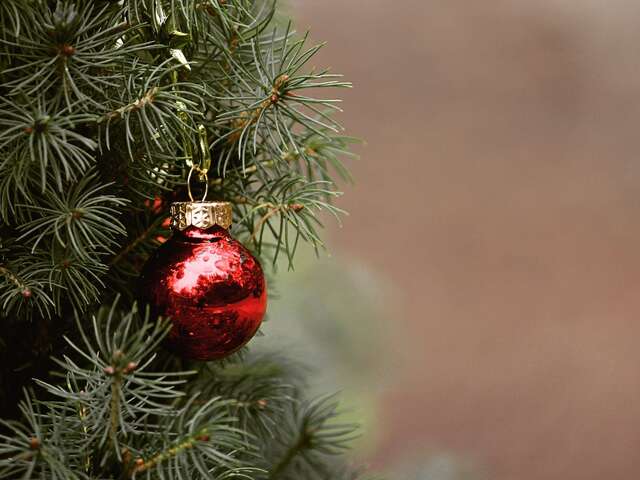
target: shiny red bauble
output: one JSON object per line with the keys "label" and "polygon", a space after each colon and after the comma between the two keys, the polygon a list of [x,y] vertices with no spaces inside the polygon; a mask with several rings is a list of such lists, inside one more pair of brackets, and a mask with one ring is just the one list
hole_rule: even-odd
{"label": "shiny red bauble", "polygon": [[166,339],[167,348],[183,358],[206,361],[223,358],[237,351],[251,339],[259,328],[265,313],[267,300],[264,275],[260,264],[244,246],[233,238],[226,229],[216,225],[206,229],[190,226],[182,231],[176,230],[170,239],[160,246],[144,266],[140,279],[141,297],[142,303],[150,305],[152,316],[170,317],[173,326]]}

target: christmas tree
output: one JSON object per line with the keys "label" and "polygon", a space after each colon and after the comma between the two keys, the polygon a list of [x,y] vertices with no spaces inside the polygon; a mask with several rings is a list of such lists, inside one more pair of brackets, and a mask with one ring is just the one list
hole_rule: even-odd
{"label": "christmas tree", "polygon": [[[303,374],[295,361],[278,354],[256,354],[235,344],[223,360],[199,361],[163,348],[169,335],[192,335],[175,330],[175,317],[159,315],[152,299],[140,293],[140,271],[159,246],[168,250],[170,204],[192,198],[231,202],[234,220],[231,234],[242,244],[233,251],[245,261],[255,256],[269,274],[278,264],[293,267],[300,243],[320,249],[321,213],[341,214],[331,201],[337,194],[335,178],[349,179],[342,162],[351,142],[334,118],[339,102],[323,92],[350,85],[336,75],[309,65],[320,46],[310,46],[306,35],[296,33],[270,0],[3,0],[0,4],[0,316],[0,478],[83,479],[161,478],[338,479],[361,476],[343,457],[356,431],[352,425],[340,423],[335,397],[307,398]],[[229,226],[217,217],[217,229]]]}

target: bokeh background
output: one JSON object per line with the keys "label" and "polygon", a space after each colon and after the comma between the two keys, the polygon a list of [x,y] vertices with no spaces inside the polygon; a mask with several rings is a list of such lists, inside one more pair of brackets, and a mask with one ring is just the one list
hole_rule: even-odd
{"label": "bokeh background", "polygon": [[328,64],[354,82],[355,88],[343,93],[345,113],[341,118],[350,133],[366,139],[366,145],[357,149],[362,158],[350,165],[356,180],[338,204],[350,212],[342,228],[329,221],[328,246],[332,255],[301,262],[295,272],[281,273],[282,299],[274,303],[267,333],[315,366],[314,383],[339,389],[365,428],[356,457],[401,479],[440,480],[632,479],[640,477],[640,179],[640,2],[633,0],[290,0],[290,8],[300,27],[312,29],[314,40],[329,42],[318,57],[318,67]]}

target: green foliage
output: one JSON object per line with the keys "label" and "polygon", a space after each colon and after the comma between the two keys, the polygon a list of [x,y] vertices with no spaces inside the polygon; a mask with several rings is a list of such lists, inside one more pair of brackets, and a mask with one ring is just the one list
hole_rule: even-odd
{"label": "green foliage", "polygon": [[67,192],[60,196],[49,193],[44,193],[43,204],[48,206],[22,205],[20,206],[35,214],[32,220],[23,223],[17,228],[24,233],[17,239],[33,242],[32,253],[36,251],[39,244],[46,238],[51,238],[56,246],[69,249],[80,258],[88,258],[101,253],[114,253],[111,247],[118,244],[116,238],[126,233],[123,225],[117,218],[119,212],[114,208],[125,206],[128,202],[108,194],[102,196],[100,192],[110,185],[91,185],[96,175],[86,175]]}
{"label": "green foliage", "polygon": [[11,245],[11,247],[0,248],[0,258],[2,262],[0,266],[0,307],[4,315],[4,320],[8,320],[9,315],[28,318],[35,311],[41,316],[49,317],[55,305],[48,287],[49,268],[22,246]]}
{"label": "green foliage", "polygon": [[76,180],[79,174],[87,170],[94,160],[91,152],[96,146],[96,142],[73,131],[77,123],[87,117],[83,115],[65,114],[65,110],[58,112],[50,112],[40,97],[10,104],[5,98],[0,105],[0,150],[4,152],[0,168],[6,177],[2,184],[4,201],[1,210],[4,215],[16,212],[12,201],[18,198],[11,193],[20,192],[28,201],[33,201],[32,191],[34,182],[39,183],[39,191],[45,191],[49,188],[54,188],[60,193],[65,189],[65,182]]}
{"label": "green foliage", "polygon": [[[256,181],[243,187],[241,198],[246,199],[240,208],[243,214],[240,221],[250,235],[250,242],[255,245],[258,253],[262,253],[262,247],[267,245],[273,253],[273,264],[277,261],[279,251],[284,250],[291,266],[300,238],[309,242],[316,248],[322,244],[316,232],[322,225],[316,213],[322,210],[328,211],[337,217],[342,211],[330,203],[330,198],[340,195],[331,189],[330,181],[311,181],[298,174],[286,174],[278,178],[267,179],[262,182]],[[266,231],[271,233],[276,242],[267,244],[263,238]]]}
{"label": "green foliage", "polygon": [[322,397],[317,400],[302,402],[296,405],[291,416],[285,419],[284,434],[269,445],[266,458],[278,461],[270,471],[270,478],[294,479],[299,478],[332,478],[338,474],[335,464],[327,460],[334,456],[339,455],[345,451],[354,437],[354,426],[349,424],[342,424],[332,421],[336,416],[337,402],[331,401],[331,397]]}
{"label": "green foliage", "polygon": [[[327,70],[306,67],[321,46],[308,46],[308,35],[297,35],[289,22],[278,19],[274,0],[5,0],[0,3],[0,322],[6,325],[49,322],[67,331],[66,347],[55,349],[55,368],[63,377],[52,378],[42,370],[36,391],[25,394],[19,421],[5,421],[0,429],[0,477],[5,478],[90,479],[121,478],[311,478],[353,478],[354,474],[339,458],[351,440],[354,427],[336,424],[336,402],[330,398],[307,401],[299,368],[280,356],[239,357],[225,363],[185,366],[158,349],[169,325],[138,313],[134,303],[137,277],[146,258],[169,233],[165,222],[170,202],[186,198],[185,186],[190,166],[212,158],[207,187],[211,197],[233,201],[236,220],[233,233],[267,263],[284,255],[292,268],[301,240],[321,249],[322,214],[339,217],[343,212],[331,202],[339,195],[333,177],[350,180],[342,161],[354,140],[344,135],[333,114],[340,111],[338,99],[325,97],[324,92],[351,86]],[[48,351],[58,344],[55,329],[43,333],[34,351]],[[3,370],[30,369],[31,365],[2,365]],[[12,349],[0,333],[0,343]]]}
{"label": "green foliage", "polygon": [[[158,478],[195,478],[199,471],[203,478],[220,468],[231,471],[242,469],[239,454],[250,448],[241,431],[235,427],[236,420],[229,414],[228,401],[216,396],[200,403],[197,394],[182,402],[184,394],[176,388],[195,372],[153,372],[154,351],[168,330],[169,323],[149,322],[147,317],[139,318],[136,309],[122,313],[115,304],[109,309],[102,309],[92,321],[92,339],[80,328],[84,348],[68,341],[77,354],[76,360],[68,357],[57,361],[65,373],[65,381],[57,385],[39,382],[54,400],[38,401],[28,396],[21,408],[29,424],[4,423],[14,434],[5,437],[6,445],[2,445],[12,456],[0,462],[4,473],[42,471],[42,478],[90,478],[100,472],[108,472],[112,475],[149,476],[145,472],[156,471]],[[19,463],[15,457],[24,458]]]}
{"label": "green foliage", "polygon": [[[283,250],[292,266],[299,239],[321,247],[318,211],[341,212],[330,204],[337,194],[332,176],[349,177],[339,158],[348,154],[350,139],[339,134],[341,128],[332,116],[340,100],[317,96],[327,89],[350,86],[333,73],[304,68],[320,47],[307,45],[307,36],[298,37],[287,23],[281,29],[274,21],[275,4],[259,0],[208,1],[130,0],[123,2],[76,0],[11,2],[3,3],[0,17],[5,27],[0,38],[0,205],[4,223],[49,252],[53,243],[65,246],[71,240],[76,271],[59,282],[42,283],[37,290],[55,301],[55,311],[64,314],[65,303],[75,309],[84,309],[100,298],[93,293],[65,302],[70,286],[89,289],[107,273],[102,253],[116,255],[112,270],[118,273],[123,256],[111,251],[113,247],[130,248],[122,242],[120,225],[115,221],[111,230],[103,228],[117,215],[111,212],[99,219],[67,222],[79,197],[68,194],[96,172],[94,186],[122,213],[141,204],[143,199],[168,198],[185,182],[188,162],[201,160],[197,127],[204,124],[214,162],[210,190],[217,196],[237,201],[241,236],[256,250],[276,259]],[[66,240],[59,231],[62,222],[66,224]],[[69,255],[57,254],[63,263]],[[16,296],[14,303],[27,302]]]}
{"label": "green foliage", "polygon": [[292,366],[277,356],[256,358],[245,362],[235,362],[227,366],[209,365],[190,371],[157,372],[159,361],[155,352],[170,327],[170,322],[150,321],[148,314],[140,315],[135,306],[130,310],[120,310],[117,301],[109,308],[103,307],[91,321],[91,336],[79,325],[81,340],[79,344],[67,339],[74,353],[57,360],[65,379],[58,383],[37,382],[51,400],[38,400],[32,393],[27,395],[21,406],[25,422],[2,422],[7,433],[0,435],[0,475],[28,478],[155,478],[165,479],[226,478],[325,478],[338,464],[333,459],[344,451],[353,435],[354,425],[339,425],[334,421],[337,403],[328,397],[309,402],[301,400],[302,385],[288,382]]}

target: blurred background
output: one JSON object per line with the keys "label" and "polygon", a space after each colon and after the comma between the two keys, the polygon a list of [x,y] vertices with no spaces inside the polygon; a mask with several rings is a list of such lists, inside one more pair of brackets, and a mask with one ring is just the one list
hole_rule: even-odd
{"label": "blurred background", "polygon": [[341,117],[349,133],[367,140],[351,166],[356,182],[338,204],[350,212],[341,229],[329,220],[328,245],[331,256],[301,262],[294,272],[282,271],[278,285],[283,297],[272,305],[266,333],[315,367],[313,384],[340,390],[365,430],[357,446],[357,457],[395,478],[414,480],[517,480],[633,478],[640,476],[640,206],[640,3],[636,0],[290,0],[290,8],[301,29],[310,28],[316,41],[328,42],[316,61],[346,75],[356,88],[343,93],[345,114]]}

